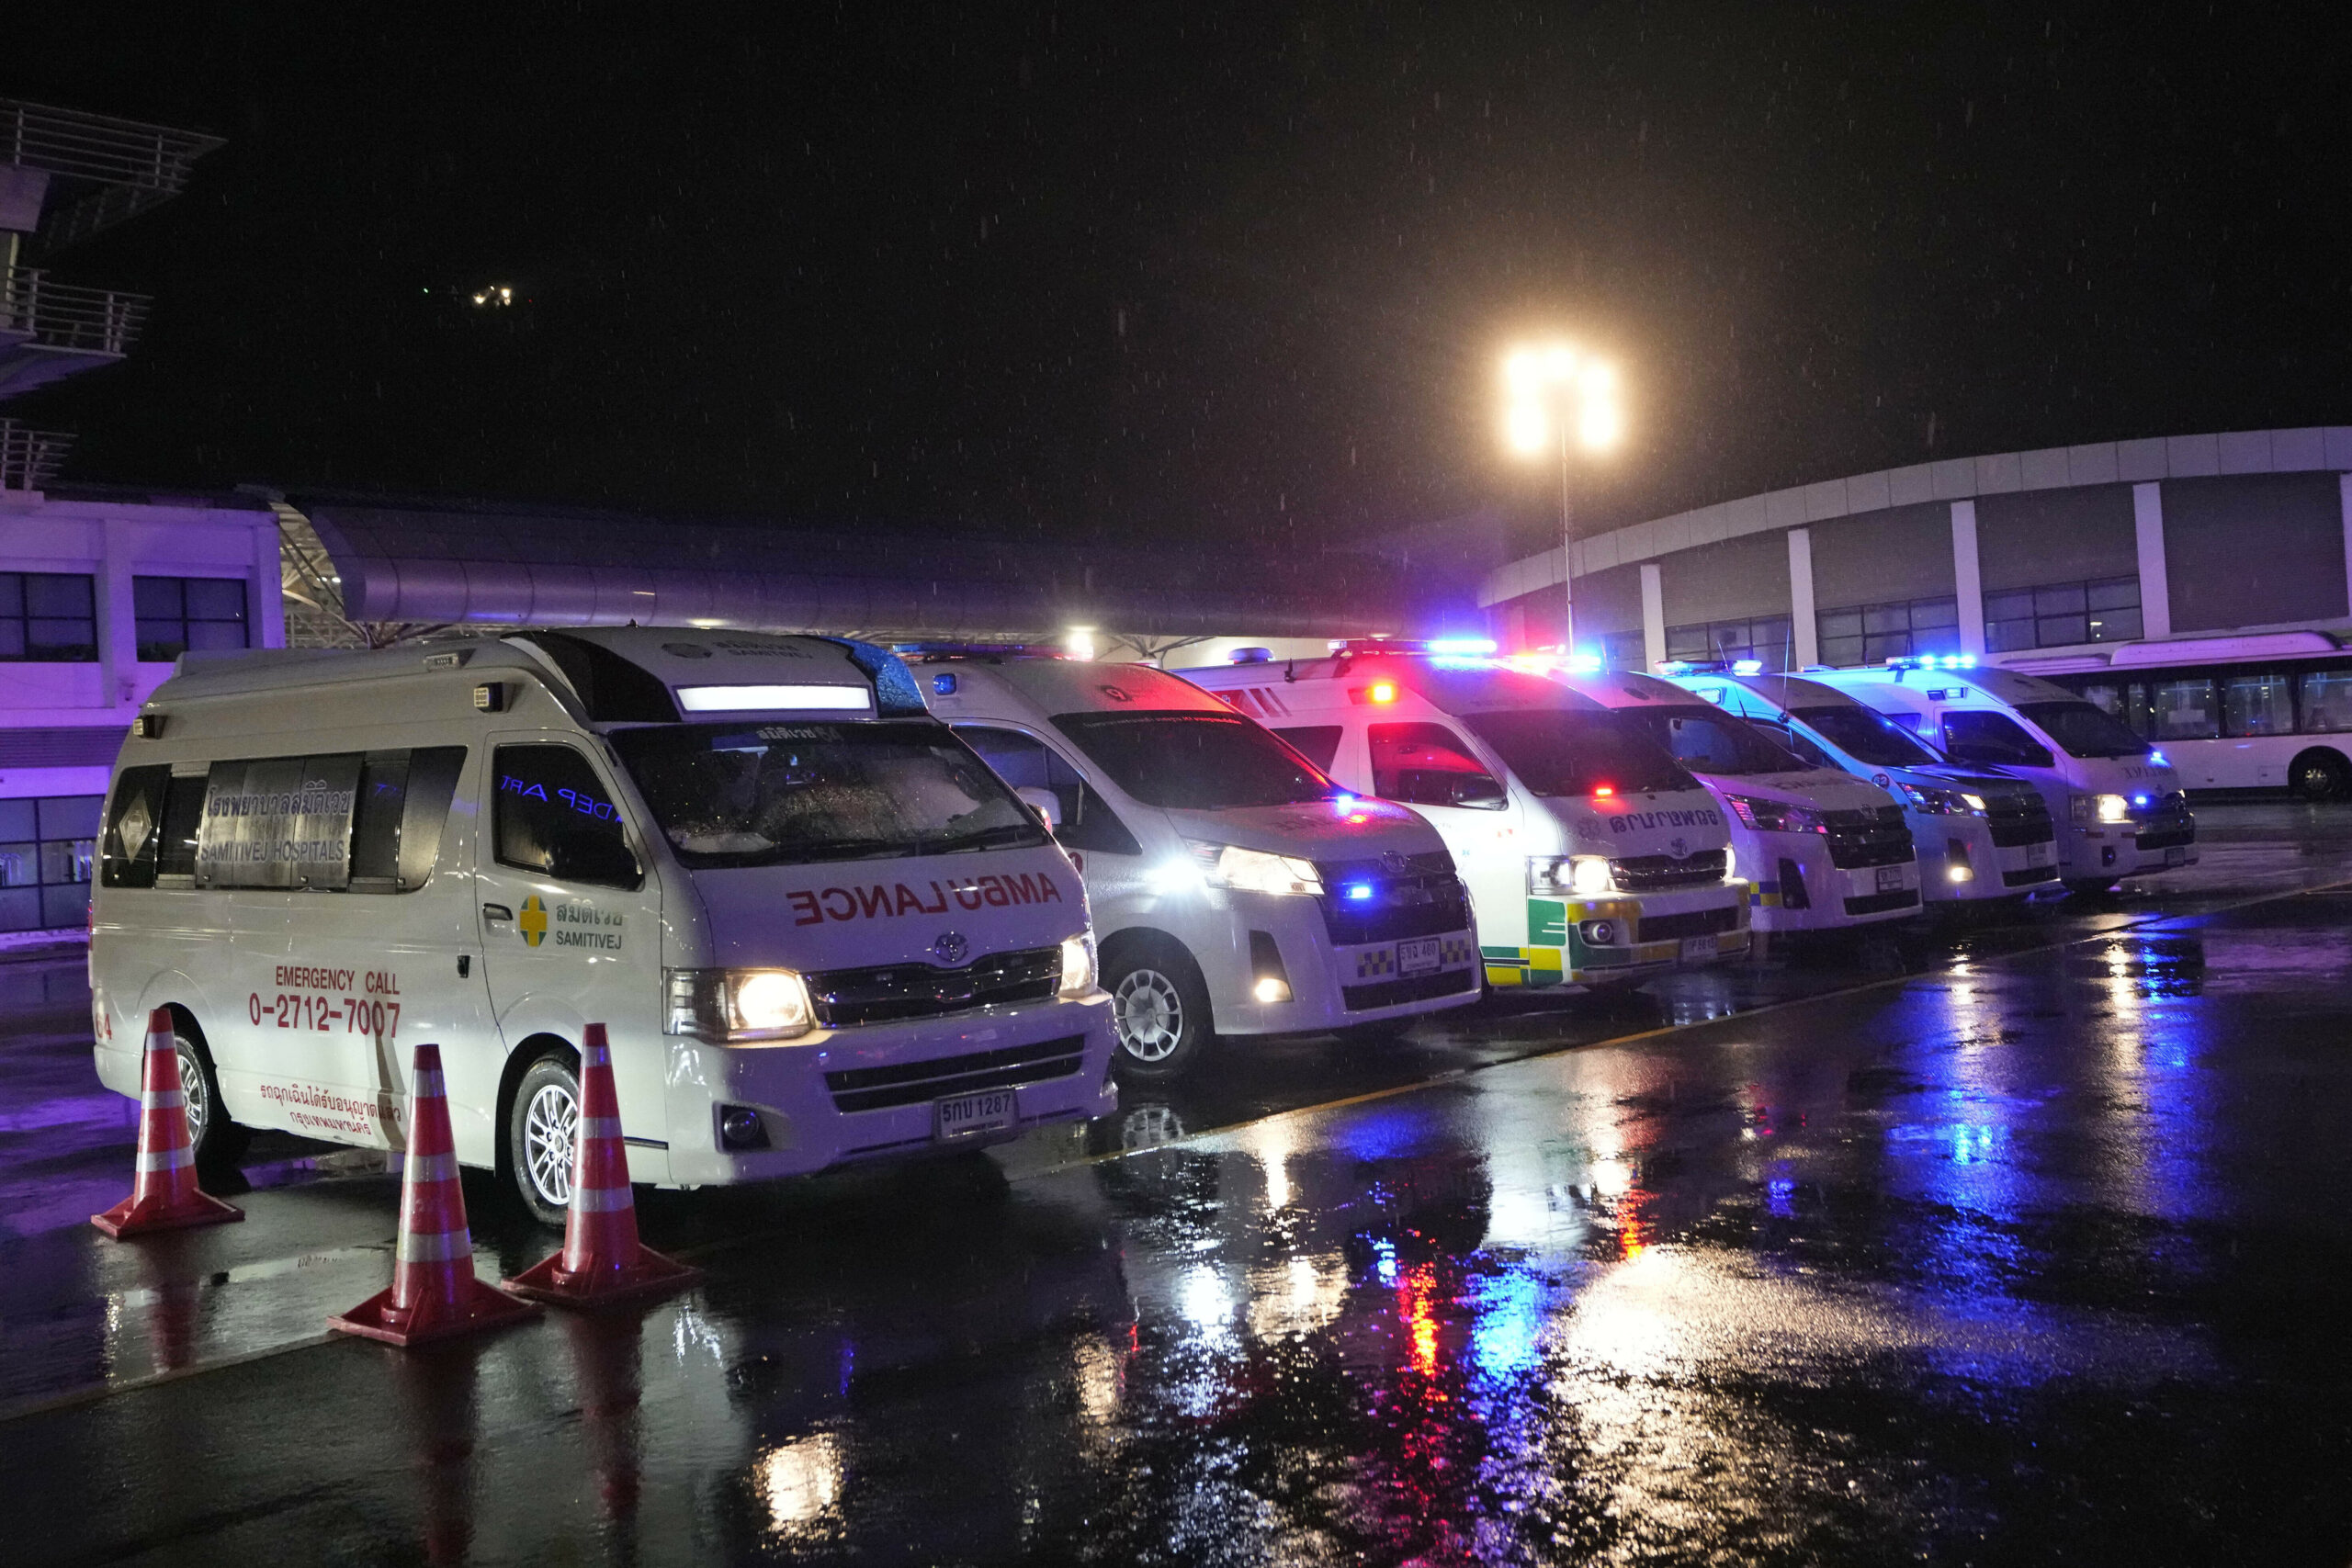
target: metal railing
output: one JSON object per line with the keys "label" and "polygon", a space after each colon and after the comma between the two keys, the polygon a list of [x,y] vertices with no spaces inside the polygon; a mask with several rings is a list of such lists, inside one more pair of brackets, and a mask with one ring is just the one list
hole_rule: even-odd
{"label": "metal railing", "polygon": [[64,209],[46,227],[44,238],[52,248],[72,243],[180,193],[197,159],[224,144],[220,138],[126,119],[0,98],[0,163],[14,164],[73,180],[98,183],[102,188]]}
{"label": "metal railing", "polygon": [[119,356],[126,354],[143,325],[153,299],[151,296],[51,283],[42,268],[0,268],[0,333],[27,334],[44,346]]}
{"label": "metal railing", "polygon": [[31,429],[11,420],[0,419],[0,491],[42,490],[62,463],[74,440],[72,434]]}

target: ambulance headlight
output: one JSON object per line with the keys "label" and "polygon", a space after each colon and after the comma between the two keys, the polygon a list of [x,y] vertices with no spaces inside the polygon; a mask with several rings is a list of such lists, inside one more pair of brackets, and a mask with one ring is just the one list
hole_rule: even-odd
{"label": "ambulance headlight", "polygon": [[1237,890],[1283,895],[1319,897],[1325,889],[1317,868],[1310,861],[1229,845],[1187,840],[1187,846],[1204,880],[1211,886]]}
{"label": "ambulance headlight", "polygon": [[2071,796],[2072,816],[2075,822],[2084,823],[2117,824],[2129,820],[2130,802],[2120,794],[2079,795]]}
{"label": "ambulance headlight", "polygon": [[1062,999],[1081,999],[1092,994],[1098,987],[1094,942],[1090,932],[1064,939],[1060,945],[1061,964],[1058,995]]}
{"label": "ambulance headlight", "polygon": [[1568,856],[1532,856],[1528,859],[1527,886],[1531,896],[1594,897],[1617,891],[1609,858],[1597,855]]}
{"label": "ambulance headlight", "polygon": [[667,970],[667,1032],[721,1043],[791,1038],[808,1032],[813,1024],[813,1006],[804,977],[791,969],[735,969]]}

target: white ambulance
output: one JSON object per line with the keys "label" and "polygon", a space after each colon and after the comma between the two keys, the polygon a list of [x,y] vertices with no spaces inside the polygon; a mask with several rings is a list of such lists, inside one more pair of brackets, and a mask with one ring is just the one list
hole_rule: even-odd
{"label": "white ambulance", "polygon": [[1409,806],[1438,829],[1470,889],[1487,981],[1498,987],[1554,987],[1629,982],[1744,953],[1749,942],[1747,887],[1726,874],[1728,836],[1722,813],[1695,780],[1635,728],[1555,682],[1486,658],[1435,651],[1428,644],[1377,640],[1342,644],[1325,659],[1277,662],[1262,659],[1180,672],[1272,729],[1350,790]]}
{"label": "white ambulance", "polygon": [[673,628],[519,632],[502,639],[363,653],[289,652],[187,658],[142,708],[118,762],[105,816],[90,962],[99,1077],[113,1090],[136,1096],[148,1010],[172,1010],[199,1153],[230,1153],[243,1126],[397,1150],[414,1043],[440,1043],[459,1160],[509,1172],[528,1208],[557,1224],[569,1196],[578,1047],[588,1021],[608,1024],[632,1179],[680,1188],[779,1177],[868,1158],[980,1145],[1114,1109],[1109,998],[1096,986],[1083,886],[1032,812],[925,706],[903,662],[861,643]]}
{"label": "white ambulance", "polygon": [[2186,866],[2198,861],[2195,824],[2179,776],[2163,752],[2105,711],[2054,682],[2007,670],[1976,667],[1967,656],[1918,657],[1866,668],[1804,671],[1804,677],[1849,694],[1919,734],[1958,762],[1996,767],[2036,784],[2057,822],[2060,873],[2068,889],[2079,893],[2102,892],[2122,877]]}
{"label": "white ambulance", "polygon": [[1864,777],[1903,803],[1920,855],[1923,896],[1929,902],[2023,898],[2039,886],[2054,886],[2059,876],[2054,824],[2040,791],[2028,782],[1982,767],[1948,762],[1913,732],[1849,695],[1809,678],[1733,667],[1682,663],[1662,667],[1667,680],[1748,720],[1806,761]]}
{"label": "white ambulance", "polygon": [[1720,799],[1730,815],[1736,871],[1751,883],[1755,927],[1767,932],[1840,928],[1911,918],[1922,909],[1919,866],[1904,810],[1888,792],[1860,778],[1801,759],[1750,725],[1658,676],[1622,672],[1559,676],[1573,689],[1638,724]]}
{"label": "white ambulance", "polygon": [[1195,1066],[1215,1036],[1340,1031],[1365,1036],[1399,1032],[1418,1015],[1476,999],[1482,982],[1467,900],[1443,839],[1408,808],[1352,796],[1261,727],[1189,682],[1148,666],[1080,661],[1004,649],[904,645],[932,708],[1052,821],[1059,843],[1082,868],[1098,939],[1102,987],[1114,996],[1121,1070],[1139,1077],[1171,1078]]}

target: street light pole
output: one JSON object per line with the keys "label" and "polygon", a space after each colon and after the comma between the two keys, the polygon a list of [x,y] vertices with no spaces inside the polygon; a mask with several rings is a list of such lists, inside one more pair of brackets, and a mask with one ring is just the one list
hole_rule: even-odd
{"label": "street light pole", "polygon": [[1570,436],[1589,450],[1598,452],[1614,446],[1622,434],[1623,420],[1617,401],[1615,370],[1605,362],[1581,355],[1564,342],[1514,350],[1503,363],[1508,395],[1505,426],[1508,444],[1521,456],[1533,457],[1555,444],[1560,466],[1560,534],[1563,550],[1563,648],[1574,651],[1573,554],[1574,513],[1570,476]]}

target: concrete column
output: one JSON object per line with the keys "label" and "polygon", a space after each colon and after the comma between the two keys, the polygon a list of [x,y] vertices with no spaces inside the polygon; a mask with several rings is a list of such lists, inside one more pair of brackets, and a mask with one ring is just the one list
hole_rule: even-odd
{"label": "concrete column", "polygon": [[1640,566],[1640,577],[1645,668],[1652,671],[1667,658],[1663,606],[1661,569],[1657,562],[1645,562]]}
{"label": "concrete column", "polygon": [[[2143,637],[2165,638],[2171,635],[2167,569],[2160,483],[2152,481],[2133,484],[2133,505]],[[2346,510],[2347,538],[2352,538],[2352,510]]]}
{"label": "concrete column", "polygon": [[1984,617],[1979,558],[1975,503],[1972,499],[1951,502],[1952,543],[1959,628],[1962,653],[1982,659],[1985,652]]}
{"label": "concrete column", "polygon": [[280,536],[274,525],[254,530],[254,558],[248,612],[250,645],[254,648],[281,648],[285,646]]}
{"label": "concrete column", "polygon": [[2347,598],[2347,612],[2352,612],[2352,473],[2339,474],[2340,512],[2344,534]]}
{"label": "concrete column", "polygon": [[119,518],[108,517],[101,524],[102,558],[98,564],[95,591],[100,675],[100,706],[128,714],[136,700],[137,649],[135,605],[129,525]]}
{"label": "concrete column", "polygon": [[1798,669],[1819,663],[1817,624],[1809,530],[1801,527],[1791,529],[1787,535],[1791,610],[1792,624],[1792,660]]}

